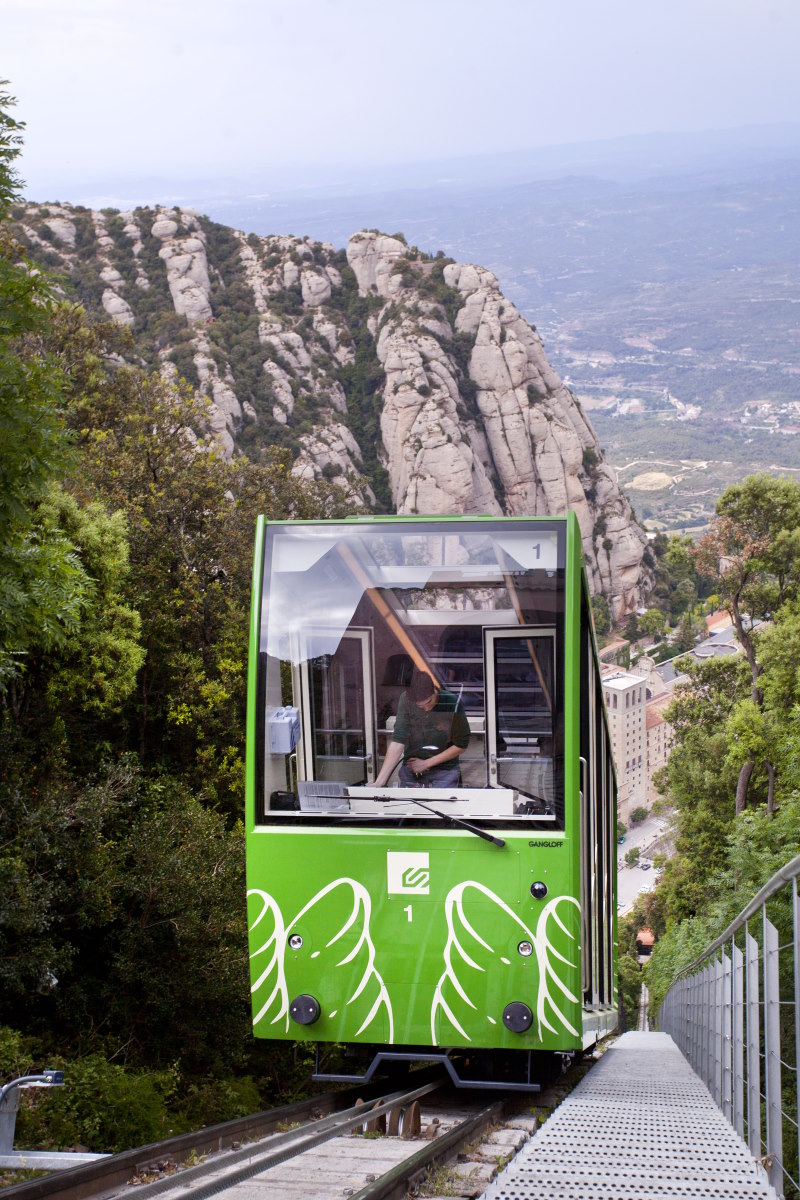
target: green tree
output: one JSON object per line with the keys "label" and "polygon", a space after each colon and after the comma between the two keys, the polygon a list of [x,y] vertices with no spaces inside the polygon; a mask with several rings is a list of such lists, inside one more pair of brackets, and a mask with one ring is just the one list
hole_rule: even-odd
{"label": "green tree", "polygon": [[[36,745],[20,745],[8,726],[0,729],[0,937],[0,1019],[30,1030],[45,1013],[55,1033],[87,1014],[88,997],[95,989],[93,965],[103,962],[102,932],[115,906],[114,868],[116,840],[125,833],[135,801],[136,767],[130,760],[108,765],[93,778],[78,781],[65,769],[64,756],[53,749],[44,757]],[[85,971],[76,992],[70,980],[85,947]],[[67,1013],[61,1008],[69,993],[73,999]]]}
{"label": "green tree", "polygon": [[611,625],[611,615],[607,599],[601,593],[592,597],[591,604],[596,634],[601,637],[609,632]]}
{"label": "green tree", "polygon": [[[242,825],[227,826],[222,815],[207,808],[178,779],[145,779],[133,755],[108,764],[92,780],[80,781],[61,762],[38,763],[31,757],[23,778],[21,753],[17,752],[14,771],[0,775],[0,990],[2,1020],[31,1032],[47,1030],[52,1044],[94,1052],[125,1047],[124,1060],[132,1064],[165,1067],[179,1059],[185,1071],[222,1073],[242,1066],[251,1050],[246,948],[243,932],[244,858]],[[214,1037],[221,1013],[225,1013],[226,1037]]]}
{"label": "green tree", "polygon": [[694,545],[693,539],[688,535],[673,535],[669,538],[664,557],[665,561],[674,577],[683,580],[692,579],[695,571],[695,566],[692,552]]}
{"label": "green tree", "polygon": [[657,639],[660,638],[665,627],[666,621],[664,614],[658,608],[649,608],[639,619],[639,626],[642,631],[648,635]]}
{"label": "green tree", "polygon": [[671,641],[671,646],[674,653],[680,653],[687,652],[693,649],[697,633],[697,626],[688,611],[682,615],[677,629]]}
{"label": "green tree", "polygon": [[10,115],[16,101],[4,90],[6,81],[0,81],[0,443],[4,449],[0,458],[0,695],[23,669],[32,650],[50,650],[65,643],[78,626],[85,578],[68,538],[38,510],[38,505],[68,458],[68,444],[60,412],[60,371],[50,357],[39,349],[33,336],[47,326],[53,290],[47,275],[29,268],[20,245],[12,238],[8,225],[12,204],[20,198],[21,182],[13,164],[20,153],[23,125]]}
{"label": "green tree", "polygon": [[[175,780],[147,784],[147,799],[118,848],[119,891],[105,992],[110,1019],[140,1059],[145,1055],[150,1065],[166,1066],[175,1060],[191,1071],[219,1074],[241,1065],[250,1051],[251,1023],[247,953],[242,924],[242,898],[245,893],[243,827],[238,823],[228,830],[221,815],[206,808]],[[225,1037],[213,1036],[224,1013]]]}
{"label": "green tree", "polygon": [[664,716],[673,729],[674,742],[666,768],[656,776],[656,784],[676,810],[675,827],[677,858],[671,862],[658,890],[662,894],[669,920],[682,920],[706,905],[715,870],[721,866],[725,842],[735,811],[734,799],[736,775],[728,757],[729,743],[725,727],[740,700],[749,693],[749,673],[745,662],[739,656],[698,661],[688,658],[678,663],[689,679],[678,687]]}
{"label": "green tree", "polygon": [[636,613],[631,613],[627,619],[624,629],[624,636],[631,642],[635,642],[639,638],[641,633],[640,629],[639,618]]}
{"label": "green tree", "polygon": [[243,785],[245,677],[254,529],[259,511],[274,519],[344,515],[353,509],[348,487],[304,482],[292,474],[289,452],[274,453],[257,463],[224,460],[210,431],[208,401],[151,373],[114,364],[110,355],[124,349],[127,334],[108,324],[92,325],[78,306],[60,306],[43,338],[45,349],[62,366],[67,419],[82,457],[69,485],[82,506],[98,502],[124,519],[129,549],[127,574],[120,576],[122,606],[140,615],[143,661],[137,671],[135,686],[112,733],[120,750],[134,750],[147,770],[163,769],[181,774],[211,802],[218,801],[231,813],[238,812]]}
{"label": "green tree", "polygon": [[[766,807],[769,815],[775,811],[776,803],[782,798],[787,783],[792,787],[796,777],[795,754],[795,729],[800,693],[798,670],[800,666],[800,609],[796,601],[785,605],[776,616],[775,623],[754,635],[760,672],[758,676],[760,703],[755,703],[751,696],[741,699],[728,720],[727,731],[729,742],[728,760],[740,771],[744,764],[752,762],[755,768],[762,767],[767,777]],[[750,790],[755,776],[750,776]]]}
{"label": "green tree", "polygon": [[139,643],[140,614],[123,602],[122,593],[128,574],[127,530],[123,514],[109,515],[97,501],[81,506],[74,498],[53,484],[38,507],[38,524],[59,531],[68,541],[81,572],[79,617],[72,637],[53,646],[43,645],[29,650],[25,670],[8,683],[9,709],[18,725],[30,719],[33,697],[38,696],[40,710],[51,717],[59,713],[71,739],[97,736],[92,722],[119,711],[133,689],[145,655]]}
{"label": "green tree", "polygon": [[[715,520],[696,547],[695,557],[700,573],[711,579],[731,617],[750,670],[752,704],[761,708],[762,696],[759,680],[762,668],[757,655],[755,622],[767,619],[788,599],[795,595],[800,577],[800,486],[793,480],[756,474],[727,489],[717,502]],[[747,803],[748,790],[756,761],[750,754],[740,765],[736,796],[736,812],[743,811]]]}
{"label": "green tree", "polygon": [[624,954],[619,957],[618,972],[619,989],[627,1029],[637,1029],[637,1024],[642,982],[642,971],[635,956],[628,954]]}

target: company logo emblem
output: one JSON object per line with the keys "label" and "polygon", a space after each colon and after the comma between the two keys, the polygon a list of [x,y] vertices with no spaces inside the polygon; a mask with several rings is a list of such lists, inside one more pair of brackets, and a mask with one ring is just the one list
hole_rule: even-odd
{"label": "company logo emblem", "polygon": [[387,856],[388,894],[406,894],[427,895],[430,891],[429,853],[425,852],[406,853],[388,851]]}

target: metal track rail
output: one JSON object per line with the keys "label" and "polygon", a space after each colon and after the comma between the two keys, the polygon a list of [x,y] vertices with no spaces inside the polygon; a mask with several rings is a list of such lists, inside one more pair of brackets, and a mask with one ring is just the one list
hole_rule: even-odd
{"label": "metal track rail", "polygon": [[[227,1149],[237,1142],[261,1138],[275,1132],[278,1126],[311,1119],[315,1113],[332,1113],[352,1105],[359,1096],[372,1101],[386,1085],[386,1080],[365,1087],[344,1089],[186,1133],[117,1154],[3,1189],[3,1200],[48,1200],[51,1196],[63,1200],[86,1200],[111,1194],[128,1183],[132,1176],[145,1174],[167,1160],[178,1164],[191,1155],[203,1155]],[[421,1082],[440,1076],[428,1068],[413,1075]]]}
{"label": "metal track rail", "polygon": [[[361,1102],[351,1108],[292,1130],[272,1136],[264,1147],[254,1145],[240,1149],[222,1159],[216,1158],[135,1189],[136,1200],[145,1200],[176,1189],[191,1192],[191,1200],[205,1200],[224,1192],[327,1141],[346,1133],[360,1125],[390,1113],[392,1109],[410,1104],[427,1094],[442,1088],[445,1080],[439,1078],[410,1091],[393,1092],[377,1101]],[[203,1183],[203,1178],[212,1174],[218,1177]]]}
{"label": "metal track rail", "polygon": [[405,1200],[410,1187],[423,1179],[429,1169],[452,1157],[463,1146],[482,1134],[491,1123],[501,1120],[512,1103],[518,1102],[519,1096],[510,1096],[504,1099],[496,1100],[392,1169],[351,1196],[350,1200]]}

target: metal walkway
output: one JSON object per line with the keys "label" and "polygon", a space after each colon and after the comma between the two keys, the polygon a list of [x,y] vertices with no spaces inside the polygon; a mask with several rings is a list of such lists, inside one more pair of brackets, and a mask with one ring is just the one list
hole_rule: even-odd
{"label": "metal walkway", "polygon": [[716,1106],[709,1092],[667,1034],[632,1031],[619,1038],[484,1194],[486,1200],[664,1200],[668,1198],[773,1198],[777,1196],[762,1168]]}

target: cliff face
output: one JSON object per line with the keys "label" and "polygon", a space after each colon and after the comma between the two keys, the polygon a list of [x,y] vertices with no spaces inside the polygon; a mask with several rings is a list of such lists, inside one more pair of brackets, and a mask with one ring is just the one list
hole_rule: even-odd
{"label": "cliff face", "polygon": [[422,255],[399,238],[366,231],[352,237],[345,253],[306,238],[245,236],[184,209],[91,212],[68,205],[28,205],[18,211],[19,231],[34,258],[55,267],[74,281],[76,296],[90,310],[131,327],[137,354],[152,368],[182,375],[210,399],[212,432],[227,455],[258,453],[273,444],[291,448],[297,472],[307,478],[358,475],[358,494],[364,507],[408,513],[544,515],[573,508],[578,514],[593,591],[603,591],[618,618],[638,605],[646,588],[645,541],[578,401],[549,366],[538,334],[501,293],[496,277],[485,269]]}

